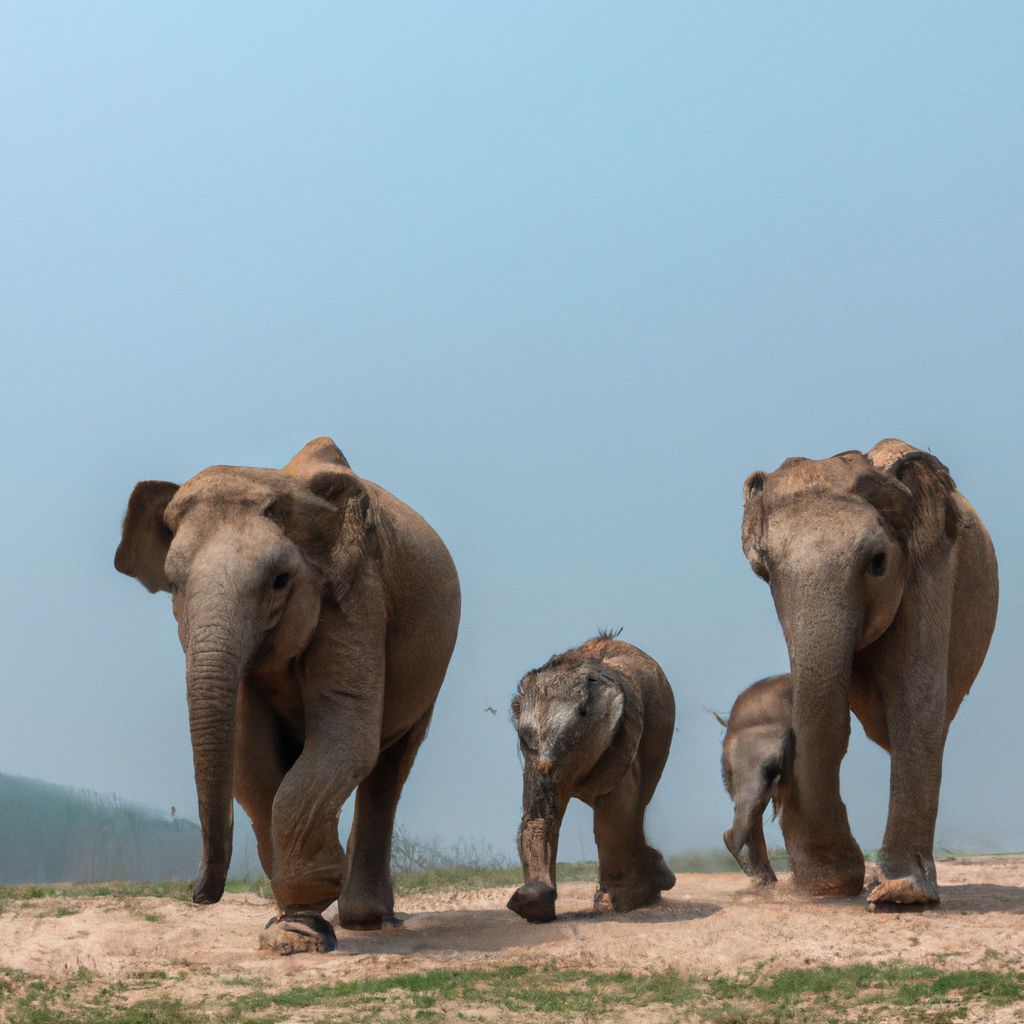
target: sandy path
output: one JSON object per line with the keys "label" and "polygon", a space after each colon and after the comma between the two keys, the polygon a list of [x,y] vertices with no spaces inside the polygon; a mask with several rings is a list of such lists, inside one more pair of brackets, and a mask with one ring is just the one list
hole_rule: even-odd
{"label": "sandy path", "polygon": [[253,895],[228,895],[218,906],[198,907],[167,899],[111,897],[63,898],[7,903],[0,932],[0,964],[36,974],[62,976],[86,967],[104,977],[125,979],[149,972],[166,972],[160,990],[187,997],[229,986],[232,979],[257,977],[272,987],[379,976],[442,967],[483,967],[510,964],[550,963],[600,970],[672,969],[688,975],[733,974],[765,963],[777,967],[894,960],[940,964],[948,968],[1024,965],[1024,858],[975,858],[941,862],[939,869],[943,903],[934,910],[897,914],[867,912],[863,899],[810,902],[794,896],[785,877],[773,894],[752,893],[743,875],[731,874],[680,874],[675,890],[657,908],[620,915],[591,911],[592,884],[572,883],[561,886],[556,923],[529,926],[504,908],[507,889],[423,896],[400,900],[399,911],[409,915],[401,929],[372,933],[340,932],[339,951],[333,955],[280,958],[258,951],[257,936],[273,905]]}

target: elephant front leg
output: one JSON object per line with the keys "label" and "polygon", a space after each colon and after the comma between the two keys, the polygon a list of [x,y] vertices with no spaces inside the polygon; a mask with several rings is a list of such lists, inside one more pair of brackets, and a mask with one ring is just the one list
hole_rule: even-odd
{"label": "elephant front leg", "polygon": [[659,851],[647,844],[643,828],[645,809],[641,797],[640,764],[635,761],[614,790],[594,799],[594,831],[599,857],[599,886],[596,902],[600,905],[607,899],[614,911],[624,912],[656,902],[662,892],[675,886],[675,875],[665,862]]}
{"label": "elephant front leg", "polygon": [[524,881],[508,901],[507,907],[531,923],[543,923],[555,919],[556,885],[556,862],[560,826],[568,801],[568,795],[559,795],[551,777],[528,765],[524,772],[524,789],[523,814],[519,834],[519,850],[522,864]]}
{"label": "elephant front leg", "polygon": [[281,954],[310,951],[327,952],[337,947],[334,929],[322,918],[322,911],[341,894],[345,871],[345,858],[338,839],[338,818],[341,807],[355,789],[371,771],[378,756],[379,736],[379,715],[359,701],[340,697],[328,714],[322,708],[318,717],[306,719],[315,723],[299,758],[287,773],[275,797],[272,816],[273,854],[272,886],[280,916],[269,922],[261,937],[261,946]]}
{"label": "elephant front leg", "polygon": [[935,821],[937,816],[945,736],[944,705],[933,698],[929,707],[926,692],[915,699],[906,689],[886,693],[886,709],[891,745],[890,799],[888,820],[878,867],[879,880],[868,894],[869,906],[927,905],[939,902],[939,895],[933,853]]}

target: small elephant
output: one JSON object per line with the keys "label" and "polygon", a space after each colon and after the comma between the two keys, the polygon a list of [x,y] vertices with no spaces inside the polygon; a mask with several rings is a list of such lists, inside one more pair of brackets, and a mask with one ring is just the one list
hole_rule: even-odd
{"label": "small elephant", "polygon": [[840,764],[848,745],[851,709],[870,738],[891,754],[889,814],[879,862],[880,881],[867,896],[871,904],[923,904],[939,901],[933,849],[945,741],[949,725],[983,663],[995,623],[998,595],[997,563],[991,540],[980,518],[938,458],[896,439],[885,439],[866,453],[851,450],[823,460],[788,458],[774,473],[755,472],[746,479],[742,535],[743,550],[754,572],[769,584],[789,653],[793,692],[794,759],[791,784],[779,816],[795,883],[813,896],[853,896],[863,892],[865,867],[862,852],[852,836],[840,791]]}
{"label": "small elephant", "polygon": [[609,902],[615,911],[626,911],[650,904],[675,884],[675,876],[658,851],[647,844],[644,833],[644,813],[664,769],[674,729],[675,709],[673,693],[663,671],[653,659],[635,647],[604,633],[582,645],[550,659],[543,667],[525,674],[511,706],[523,757],[523,815],[518,839],[524,882],[507,903],[509,908],[530,922],[546,922],[555,918],[557,845],[560,825],[570,798],[577,797],[592,807],[599,860],[599,887],[594,901],[599,905]]}
{"label": "small elephant", "polygon": [[723,782],[734,803],[734,824],[723,834],[723,841],[744,871],[757,885],[773,885],[777,880],[769,859],[763,829],[763,814],[770,800],[778,809],[780,793],[792,767],[792,686],[790,676],[786,674],[764,679],[751,685],[738,696],[731,710],[723,743],[722,762]]}
{"label": "small elephant", "polygon": [[[459,578],[445,545],[422,518],[383,489],[357,476],[330,438],[318,438],[304,447],[282,470],[213,466],[182,485],[153,481],[138,483],[130,498],[114,566],[154,591],[170,591],[186,663],[186,685],[204,854],[192,894],[195,903],[217,903],[223,892],[231,855],[233,795],[252,818],[261,864],[270,880],[280,914],[263,931],[260,944],[278,953],[335,949],[335,934],[320,913],[340,895],[340,922],[345,928],[379,928],[393,920],[394,899],[388,861],[396,805],[429,721],[455,643],[460,613]],[[338,840],[338,811],[358,786],[347,860]]]}

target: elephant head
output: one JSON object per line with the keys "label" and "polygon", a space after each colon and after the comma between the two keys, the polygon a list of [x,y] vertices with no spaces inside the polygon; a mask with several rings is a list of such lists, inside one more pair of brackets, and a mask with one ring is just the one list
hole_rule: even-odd
{"label": "elephant head", "polygon": [[879,641],[893,625],[917,566],[928,559],[936,546],[949,543],[957,527],[949,502],[954,486],[945,467],[934,457],[897,441],[884,441],[867,455],[850,451],[824,460],[788,459],[773,473],[754,472],[746,481],[742,534],[743,550],[755,573],[769,583],[789,652],[793,690],[793,726],[795,741],[793,792],[782,808],[783,829],[796,881],[817,894],[859,894],[863,884],[864,859],[850,832],[845,807],[839,795],[839,769],[849,738],[850,681],[856,654]]}
{"label": "elephant head", "polygon": [[508,907],[533,923],[553,920],[556,891],[556,860],[560,824],[570,797],[575,795],[589,802],[616,786],[635,758],[643,726],[642,702],[621,674],[598,661],[576,656],[574,651],[554,657],[543,667],[524,676],[511,706],[523,758],[523,814],[518,841],[525,882],[509,900]]}
{"label": "elephant head", "polygon": [[187,696],[203,848],[202,862],[192,896],[197,903],[217,902],[222,894],[231,855],[234,720],[237,690],[244,675],[279,672],[306,649],[317,625],[324,594],[343,594],[368,540],[366,495],[363,486],[333,442],[323,437],[308,444],[283,471],[217,466],[206,469],[181,486],[156,480],[138,483],[130,498],[114,567],[139,580],[152,592],[169,591],[186,661]]}

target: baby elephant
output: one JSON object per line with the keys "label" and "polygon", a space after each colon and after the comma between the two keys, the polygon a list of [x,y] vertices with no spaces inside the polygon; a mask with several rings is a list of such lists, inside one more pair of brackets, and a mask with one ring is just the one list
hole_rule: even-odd
{"label": "baby elephant", "polygon": [[778,807],[779,791],[788,776],[793,751],[792,720],[793,690],[790,676],[786,674],[765,679],[755,683],[740,694],[731,710],[723,743],[722,767],[725,786],[734,802],[734,819],[732,827],[724,833],[723,840],[744,871],[758,885],[772,885],[777,879],[769,861],[763,830],[763,813],[770,799]]}
{"label": "baby elephant", "polygon": [[656,902],[661,891],[672,888],[676,878],[658,851],[646,843],[643,825],[645,811],[662,773],[674,730],[675,708],[671,687],[658,664],[638,648],[604,634],[551,659],[542,668],[529,672],[521,680],[511,708],[523,755],[523,814],[518,841],[525,882],[508,901],[508,907],[532,923],[549,921],[555,918],[557,845],[560,825],[570,797],[577,797],[594,809],[594,830],[599,859],[599,888],[594,902],[609,902],[615,911],[626,911]]}

